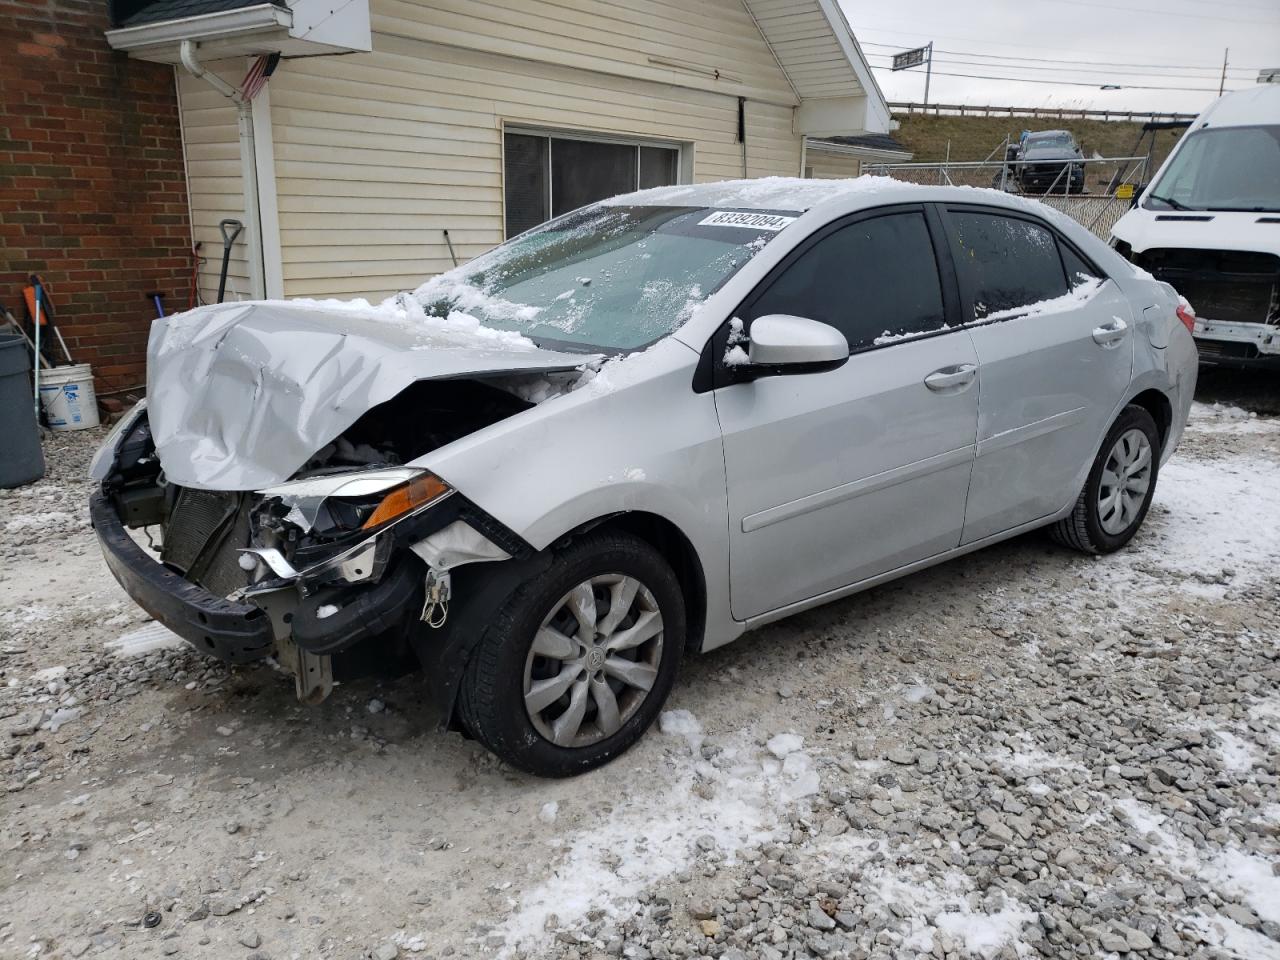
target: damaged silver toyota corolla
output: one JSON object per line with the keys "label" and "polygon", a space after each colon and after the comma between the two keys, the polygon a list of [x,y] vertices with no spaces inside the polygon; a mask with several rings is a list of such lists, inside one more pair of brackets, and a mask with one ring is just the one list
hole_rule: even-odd
{"label": "damaged silver toyota corolla", "polygon": [[[751,628],[1039,526],[1075,548],[1104,554],[1135,535],[1185,423],[1197,372],[1188,311],[1169,287],[1134,269],[1081,227],[1037,204],[992,192],[918,187],[865,178],[858,181],[763,180],[650,190],[585,208],[521,235],[465,266],[381,304],[295,301],[215,305],[156,321],[149,346],[148,401],[119,423],[93,462],[92,519],[112,572],[140,606],[203,652],[239,664],[273,656],[294,674],[300,699],[323,700],[336,678],[422,667],[442,715],[515,765],[543,775],[566,775],[600,765],[632,744],[659,713],[684,654],[719,647]],[[141,547],[159,530],[158,560]]]}

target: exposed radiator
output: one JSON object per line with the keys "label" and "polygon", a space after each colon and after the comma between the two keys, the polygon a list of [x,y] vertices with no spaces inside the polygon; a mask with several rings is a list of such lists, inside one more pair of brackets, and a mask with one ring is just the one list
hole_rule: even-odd
{"label": "exposed radiator", "polygon": [[246,574],[239,568],[237,548],[247,546],[249,539],[248,502],[244,494],[215,492],[183,488],[178,493],[164,532],[161,560],[182,573],[186,578],[220,596],[226,596],[246,583]]}

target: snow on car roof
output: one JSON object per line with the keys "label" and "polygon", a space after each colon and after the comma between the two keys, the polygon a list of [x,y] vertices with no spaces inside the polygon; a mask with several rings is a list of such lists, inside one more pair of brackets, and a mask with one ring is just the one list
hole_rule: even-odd
{"label": "snow on car roof", "polygon": [[985,204],[1025,210],[1060,224],[1076,225],[1066,215],[1031,198],[982,187],[922,185],[882,176],[864,175],[849,179],[815,179],[775,177],[659,187],[616,196],[600,202],[602,206],[642,206],[719,207],[736,209],[804,212],[829,202],[865,197],[870,207],[902,202],[956,202]]}
{"label": "snow on car roof", "polygon": [[879,200],[886,194],[901,193],[911,200],[919,186],[885,177],[863,176],[855,179],[809,179],[789,177],[775,177],[659,187],[652,188],[614,197],[603,202],[609,205],[716,207],[743,209],[805,211],[827,201],[862,194],[876,194]]}

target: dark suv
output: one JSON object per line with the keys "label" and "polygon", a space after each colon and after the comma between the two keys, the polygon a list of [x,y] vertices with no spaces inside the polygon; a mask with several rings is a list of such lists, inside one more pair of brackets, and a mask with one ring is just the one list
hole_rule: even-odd
{"label": "dark suv", "polygon": [[1079,193],[1084,191],[1084,168],[1082,152],[1068,131],[1053,130],[1030,133],[1023,139],[1014,170],[1017,182],[1025,193],[1057,193],[1068,192]]}

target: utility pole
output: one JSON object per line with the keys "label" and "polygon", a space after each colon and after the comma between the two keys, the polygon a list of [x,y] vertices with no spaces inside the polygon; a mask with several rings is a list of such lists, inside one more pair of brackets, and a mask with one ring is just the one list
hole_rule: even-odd
{"label": "utility pole", "polygon": [[1224,48],[1224,58],[1219,91],[1219,96],[1223,95],[1225,86],[1225,75],[1227,71],[1229,48]]}
{"label": "utility pole", "polygon": [[[929,100],[932,60],[933,42],[931,41],[927,46],[926,77],[923,100],[923,106],[927,107]],[[1225,74],[1225,65],[1224,67],[1224,76]]]}

